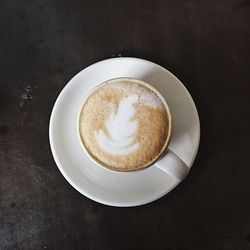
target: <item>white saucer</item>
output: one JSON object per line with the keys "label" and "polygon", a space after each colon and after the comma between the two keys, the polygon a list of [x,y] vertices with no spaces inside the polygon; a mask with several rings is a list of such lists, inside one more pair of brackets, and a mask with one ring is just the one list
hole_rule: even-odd
{"label": "white saucer", "polygon": [[143,171],[139,171],[135,173],[114,173],[106,170],[94,164],[84,153],[78,141],[76,128],[77,120],[77,116],[84,97],[97,85],[109,79],[120,77],[131,77],[143,80],[149,83],[159,90],[166,99],[168,103],[173,116],[173,136],[169,148],[174,152],[191,168],[197,153],[200,137],[200,125],[197,110],[192,98],[182,83],[173,75],[170,72],[158,65],[149,61],[135,58],[113,58],[96,63],[86,68],[76,75],[65,87],[60,94],[55,104],[51,115],[49,131],[49,136],[52,153],[59,169],[68,182],[78,191],[89,198],[96,201],[107,205],[123,207],[142,205],[158,199],[173,189],[180,182],[164,173],[159,169],[153,166]]}

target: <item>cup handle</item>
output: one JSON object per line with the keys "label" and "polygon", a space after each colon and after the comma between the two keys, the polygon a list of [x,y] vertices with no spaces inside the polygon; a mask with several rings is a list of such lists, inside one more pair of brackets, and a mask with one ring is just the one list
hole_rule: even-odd
{"label": "cup handle", "polygon": [[178,157],[175,153],[170,150],[168,150],[167,153],[154,164],[156,167],[160,169],[164,172],[180,181],[182,181],[187,175],[189,171],[189,167],[185,164],[183,160]]}

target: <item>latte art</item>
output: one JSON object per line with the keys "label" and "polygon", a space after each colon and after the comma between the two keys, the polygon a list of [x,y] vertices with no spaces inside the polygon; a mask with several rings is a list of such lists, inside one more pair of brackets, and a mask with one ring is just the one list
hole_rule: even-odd
{"label": "latte art", "polygon": [[136,95],[132,95],[127,98],[122,100],[119,104],[118,110],[116,114],[112,113],[110,119],[106,123],[107,135],[101,128],[97,134],[97,140],[102,148],[106,151],[111,154],[118,155],[124,155],[129,154],[137,150],[139,146],[139,144],[135,142],[136,131],[138,128],[138,121],[132,120],[134,116],[135,112],[135,108],[133,106],[138,100],[139,97]]}
{"label": "latte art", "polygon": [[80,113],[79,120],[79,133],[82,144],[92,158],[103,166],[116,171],[131,171],[144,168],[153,163],[162,153],[166,147],[170,135],[169,114],[161,97],[150,88],[135,80],[127,79],[121,80],[114,80],[102,85],[92,92],[85,102]]}

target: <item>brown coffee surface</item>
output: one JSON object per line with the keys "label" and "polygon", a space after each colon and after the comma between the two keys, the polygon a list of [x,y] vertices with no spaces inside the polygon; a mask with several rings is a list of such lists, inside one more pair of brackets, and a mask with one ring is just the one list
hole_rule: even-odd
{"label": "brown coffee surface", "polygon": [[91,157],[100,164],[109,169],[117,171],[133,171],[145,168],[149,166],[159,158],[166,148],[169,140],[171,130],[170,121],[170,114],[161,97],[150,87],[134,80],[130,79],[120,79],[118,80],[113,80],[98,87],[91,93],[83,105],[79,117],[79,134],[82,145]]}

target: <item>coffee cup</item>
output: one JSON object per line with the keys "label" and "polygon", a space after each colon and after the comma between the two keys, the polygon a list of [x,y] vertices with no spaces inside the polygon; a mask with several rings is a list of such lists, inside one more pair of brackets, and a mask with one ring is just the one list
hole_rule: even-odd
{"label": "coffee cup", "polygon": [[150,167],[156,167],[164,172],[180,181],[185,178],[190,168],[172,151],[168,147],[171,140],[173,128],[171,111],[166,101],[159,91],[147,82],[133,78],[121,77],[106,81],[100,84],[89,93],[83,102],[79,112],[77,124],[77,130],[79,141],[86,155],[99,166],[113,172],[124,173],[142,171]]}

